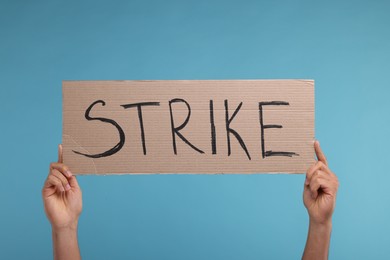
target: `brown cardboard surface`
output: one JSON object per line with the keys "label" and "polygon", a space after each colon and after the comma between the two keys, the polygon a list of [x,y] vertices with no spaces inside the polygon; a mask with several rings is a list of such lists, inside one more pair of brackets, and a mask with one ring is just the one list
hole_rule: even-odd
{"label": "brown cardboard surface", "polygon": [[[63,159],[74,174],[179,173],[302,173],[314,162],[314,80],[158,80],[156,81],[63,81]],[[141,114],[145,142],[142,145],[140,114]],[[191,111],[187,124],[180,130],[190,111],[183,100],[187,102]],[[107,156],[100,155],[110,150],[117,150],[114,154]],[[124,141],[120,145],[120,132],[117,127],[122,128]],[[243,148],[236,136],[241,137],[248,153]],[[133,105],[142,102],[154,102],[141,106]],[[231,119],[241,102],[241,106],[233,119]],[[230,139],[230,156],[228,152],[228,139]],[[171,130],[178,127],[178,135]],[[186,138],[193,148],[179,136]],[[174,151],[173,138],[176,144],[176,155]],[[261,127],[260,113],[262,115],[263,127]],[[96,158],[86,157],[94,154]],[[275,153],[270,156],[269,150]],[[264,157],[262,147],[264,143]]]}

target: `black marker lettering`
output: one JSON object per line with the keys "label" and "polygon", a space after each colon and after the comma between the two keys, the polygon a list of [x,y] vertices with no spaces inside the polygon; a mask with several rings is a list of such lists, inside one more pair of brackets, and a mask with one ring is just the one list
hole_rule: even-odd
{"label": "black marker lettering", "polygon": [[211,138],[212,154],[216,154],[216,134],[214,120],[214,115],[213,100],[210,100],[209,106],[210,108],[210,116],[211,134]]}
{"label": "black marker lettering", "polygon": [[140,102],[142,103],[137,103],[122,105],[121,106],[126,109],[128,108],[137,107],[138,113],[138,117],[140,126],[141,134],[141,140],[143,148],[143,154],[146,155],[146,145],[144,129],[142,113],[142,106],[158,106],[161,104],[158,102]]}
{"label": "black marker lettering", "polygon": [[[191,113],[191,109],[189,104],[183,99],[176,98],[169,101],[169,106],[171,119],[171,123],[172,137],[174,154],[176,155],[177,154],[176,141],[176,135],[178,136],[187,144],[192,148],[203,155],[204,152],[193,145],[179,132],[181,130],[186,126],[190,118]],[[179,103],[177,102],[181,102],[183,103],[187,106],[188,112],[186,120],[179,126],[175,127],[172,108],[172,103]]]}
{"label": "black marker lettering", "polygon": [[261,132],[261,138],[262,156],[263,158],[267,157],[276,156],[285,156],[290,157],[295,156],[299,156],[299,154],[292,152],[273,151],[271,150],[267,151],[265,150],[265,146],[264,129],[273,128],[282,128],[282,125],[264,125],[263,114],[263,106],[270,105],[278,106],[283,105],[289,105],[289,103],[284,101],[271,101],[269,102],[259,102],[259,116]]}
{"label": "black marker lettering", "polygon": [[114,147],[107,151],[99,154],[87,154],[72,150],[74,153],[85,156],[91,158],[98,158],[110,156],[118,152],[123,146],[125,142],[125,136],[124,132],[120,126],[114,120],[105,118],[97,117],[94,118],[89,116],[91,110],[96,104],[101,103],[103,107],[104,105],[105,107],[105,102],[102,100],[97,100],[89,106],[85,113],[85,118],[89,121],[97,120],[114,125],[117,129],[119,133],[120,140],[119,141]]}
{"label": "black marker lettering", "polygon": [[229,120],[228,104],[228,100],[225,100],[224,102],[225,106],[225,110],[226,128],[227,135],[228,151],[228,156],[230,156],[231,152],[230,137],[230,133],[232,133],[236,138],[241,146],[244,150],[249,160],[251,160],[250,154],[249,153],[244,142],[241,137],[234,129],[230,128],[230,124],[239,111],[243,103],[241,102],[236,109],[230,119]]}

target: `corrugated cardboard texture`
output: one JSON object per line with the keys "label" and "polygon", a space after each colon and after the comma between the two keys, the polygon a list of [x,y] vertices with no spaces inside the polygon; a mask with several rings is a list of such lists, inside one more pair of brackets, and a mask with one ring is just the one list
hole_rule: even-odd
{"label": "corrugated cardboard texture", "polygon": [[[313,142],[314,138],[314,81],[310,80],[174,80],[170,81],[63,81],[63,160],[75,174],[178,173],[302,173],[314,162]],[[140,114],[142,119],[145,141],[142,145]],[[191,110],[188,122],[181,130],[180,128],[190,113],[184,99]],[[153,102],[146,106],[128,105],[142,102]],[[110,150],[115,152],[111,156],[98,157]],[[120,141],[120,132],[118,126],[123,130],[122,144],[117,145]],[[232,119],[232,117],[242,101],[241,107]],[[228,139],[230,139],[230,156],[228,152]],[[193,147],[183,141],[181,134]],[[173,138],[176,143],[176,155],[174,151]],[[84,155],[94,155],[99,158],[90,158]],[[238,137],[242,138],[243,144],[239,144]],[[172,128],[178,128],[176,133]],[[244,144],[247,152],[243,149]],[[86,114],[88,107],[90,111]]]}

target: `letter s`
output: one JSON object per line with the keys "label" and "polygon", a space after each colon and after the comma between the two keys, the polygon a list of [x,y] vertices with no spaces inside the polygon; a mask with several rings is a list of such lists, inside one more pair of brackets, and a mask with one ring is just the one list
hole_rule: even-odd
{"label": "letter s", "polygon": [[94,118],[89,116],[91,110],[96,104],[101,103],[103,107],[104,105],[105,107],[105,102],[102,100],[97,100],[89,106],[85,113],[85,118],[89,121],[97,120],[114,125],[117,129],[118,130],[120,139],[118,143],[112,148],[111,149],[99,154],[87,154],[72,150],[74,153],[85,156],[91,158],[98,158],[110,156],[118,152],[123,146],[125,142],[125,135],[123,130],[119,125],[118,123],[111,119],[96,117]]}

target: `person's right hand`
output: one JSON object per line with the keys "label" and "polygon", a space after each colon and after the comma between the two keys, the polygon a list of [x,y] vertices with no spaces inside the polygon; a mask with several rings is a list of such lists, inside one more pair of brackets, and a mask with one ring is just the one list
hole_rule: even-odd
{"label": "person's right hand", "polygon": [[42,190],[42,195],[45,211],[48,218],[51,223],[53,230],[69,229],[77,229],[78,219],[82,209],[82,193],[75,176],[70,171],[68,167],[62,163],[62,146],[59,144],[58,155],[58,162],[50,164],[49,173]]}

